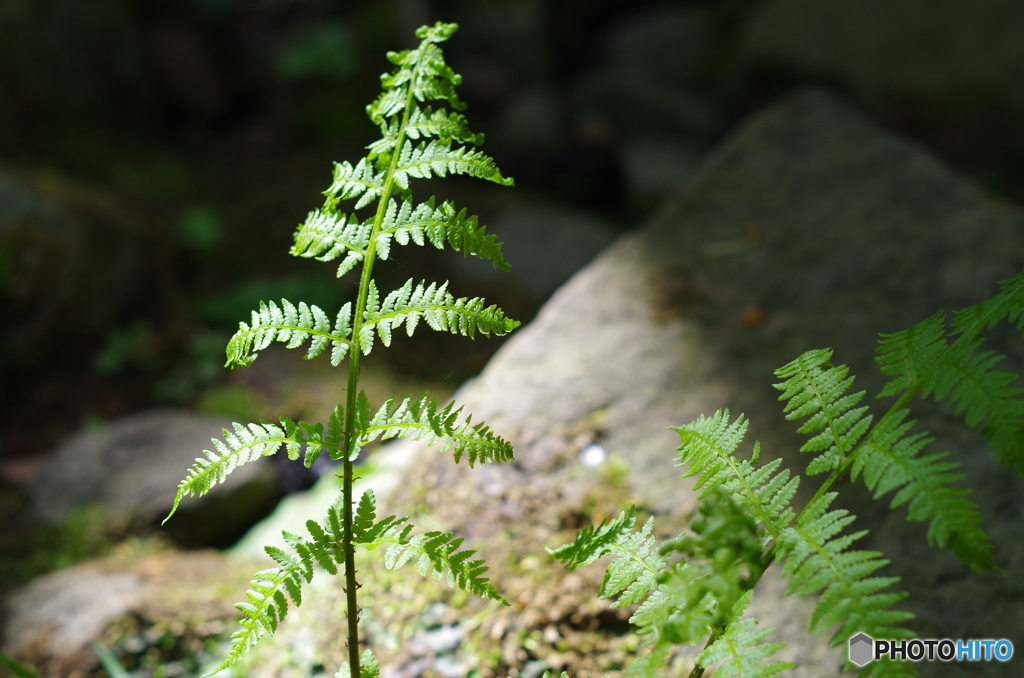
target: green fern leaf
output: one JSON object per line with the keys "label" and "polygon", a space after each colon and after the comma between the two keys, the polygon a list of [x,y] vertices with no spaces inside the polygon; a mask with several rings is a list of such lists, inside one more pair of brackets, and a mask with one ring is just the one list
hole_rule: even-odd
{"label": "green fern leaf", "polygon": [[471,415],[459,422],[462,408],[450,403],[438,412],[436,399],[426,394],[416,401],[408,397],[396,406],[394,398],[388,400],[371,419],[366,414],[367,420],[360,425],[361,434],[356,447],[360,447],[379,438],[386,440],[398,436],[425,441],[430,445],[439,446],[443,452],[452,452],[457,464],[465,453],[471,468],[476,463],[494,463],[512,460],[513,448],[509,443],[495,434],[483,423],[473,424]]}
{"label": "green fern leaf", "polygon": [[837,493],[825,493],[806,507],[793,527],[787,529],[780,540],[780,549],[785,555],[784,576],[790,577],[786,595],[807,595],[823,591],[812,615],[810,631],[815,632],[840,623],[830,642],[833,647],[858,632],[863,632],[874,638],[899,638],[912,637],[913,633],[894,625],[912,618],[912,614],[886,608],[905,597],[903,593],[879,593],[899,581],[899,577],[868,577],[889,562],[877,551],[847,551],[851,543],[868,533],[863,531],[837,536],[855,518],[845,510],[827,510]]}
{"label": "green fern leaf", "polygon": [[391,292],[380,302],[376,287],[373,283],[367,299],[364,321],[360,334],[360,347],[364,355],[372,350],[375,329],[384,346],[390,346],[392,331],[404,325],[407,335],[411,336],[421,319],[434,330],[474,337],[477,332],[488,336],[493,333],[498,336],[504,335],[519,326],[519,322],[506,318],[503,312],[496,306],[485,307],[483,298],[457,299],[447,291],[447,283],[439,286],[420,282],[414,287],[412,278],[401,287]]}
{"label": "green fern leaf", "polygon": [[955,331],[970,338],[1004,320],[1016,325],[1017,329],[1024,329],[1024,269],[1013,278],[999,282],[1000,290],[995,296],[983,302],[956,312],[953,324]]}
{"label": "green fern leaf", "polygon": [[365,490],[360,499],[353,525],[353,543],[363,544],[370,550],[374,550],[378,546],[389,541],[389,534],[392,539],[399,532],[408,518],[392,516],[376,521],[376,505],[373,490]]}
{"label": "green fern leaf", "polygon": [[454,537],[454,533],[435,531],[410,536],[411,526],[405,525],[400,528],[396,526],[390,528],[382,541],[390,541],[391,545],[385,555],[385,564],[388,569],[397,569],[413,558],[418,558],[418,568],[422,577],[432,573],[438,580],[445,579],[449,586],[459,588],[469,593],[496,601],[504,605],[510,605],[497,591],[483,575],[488,569],[481,559],[470,559],[477,552],[472,550],[458,551],[464,539]]}
{"label": "green fern leaf", "polygon": [[183,498],[204,495],[214,486],[224,482],[229,474],[239,466],[276,453],[283,446],[287,447],[289,456],[297,455],[306,439],[289,419],[280,426],[266,422],[245,426],[238,423],[233,424],[233,431],[223,430],[224,441],[212,439],[215,450],[204,450],[205,457],[198,458],[179,484],[171,510],[163,522],[166,523],[175,512]]}
{"label": "green fern leaf", "polygon": [[[908,410],[897,410],[886,415],[863,441],[861,428],[872,418],[862,416],[863,409],[841,411],[858,403],[863,393],[855,394],[855,399],[842,395],[852,382],[845,366],[830,367],[831,351],[810,351],[775,374],[791,377],[777,389],[785,391],[780,398],[792,398],[785,409],[792,412],[787,418],[812,417],[799,431],[809,432],[812,420],[819,425],[827,420],[838,422],[836,428],[845,440],[834,458],[848,459],[853,481],[863,472],[865,485],[878,497],[898,489],[891,503],[894,508],[910,501],[909,520],[929,520],[929,543],[954,551],[960,561],[977,569],[993,569],[992,548],[984,532],[978,527],[980,516],[977,506],[964,496],[968,491],[948,486],[963,476],[950,472],[960,467],[955,462],[941,461],[945,454],[917,456],[929,441],[925,432],[907,436],[913,422],[903,423]],[[902,364],[899,377],[887,386],[884,395],[894,383],[908,387],[930,373],[945,344],[942,316],[934,316],[906,332],[888,336],[882,343],[885,348],[883,371],[894,375],[897,371],[888,367],[900,355]],[[859,440],[855,450],[848,446]]]}
{"label": "green fern leaf", "polygon": [[373,221],[369,220],[360,222],[354,215],[350,216],[330,210],[313,210],[304,223],[300,225],[294,236],[295,242],[290,252],[294,256],[310,258],[325,262],[332,261],[343,255],[344,257],[337,270],[336,277],[340,278],[362,261],[365,256]]}
{"label": "green fern leaf", "polygon": [[885,375],[896,377],[885,386],[879,397],[909,393],[950,403],[958,415],[962,414],[968,426],[979,427],[1000,463],[1013,466],[1024,476],[1024,397],[1024,389],[1011,386],[1018,375],[991,369],[1005,357],[992,351],[981,351],[983,340],[978,333],[1004,317],[1021,324],[1019,306],[1023,304],[1024,274],[1004,284],[1004,290],[993,299],[959,312],[954,322],[955,329],[963,334],[950,343],[945,335],[945,315],[940,313],[902,332],[882,335],[876,359]]}
{"label": "green fern leaf", "polygon": [[612,554],[616,544],[624,539],[628,539],[636,522],[637,514],[636,506],[631,506],[628,511],[624,511],[614,520],[604,520],[599,526],[587,525],[578,532],[573,542],[554,549],[546,548],[547,552],[556,559],[563,562],[567,570],[571,571],[579,567],[590,565],[602,556]]}
{"label": "green fern leaf", "polygon": [[[435,110],[428,107],[413,109],[404,128],[407,137],[414,140],[422,138],[435,137],[451,141],[478,145],[484,143],[484,135],[472,133],[469,129],[466,119],[463,115],[442,109]],[[382,118],[380,123],[382,138],[367,147],[371,158],[388,153],[394,149],[401,131],[398,121],[393,118]]]}
{"label": "green fern leaf", "polygon": [[344,304],[336,317],[333,330],[329,318],[319,307],[300,302],[298,307],[283,298],[280,308],[275,302],[261,302],[259,311],[253,311],[251,325],[242,322],[228,344],[226,367],[249,366],[258,356],[258,352],[266,348],[274,341],[287,342],[287,348],[296,348],[307,340],[312,340],[304,358],[311,359],[316,357],[331,345],[331,365],[338,365],[348,353],[351,342],[351,303]]}
{"label": "green fern leaf", "polygon": [[799,477],[791,477],[788,469],[778,470],[782,462],[778,459],[758,467],[760,448],[756,442],[751,461],[740,460],[734,455],[748,428],[748,422],[742,414],[732,423],[728,409],[717,410],[710,418],[702,416],[690,424],[672,429],[679,433],[681,444],[677,465],[689,465],[682,477],[699,476],[695,486],[703,500],[719,489],[726,491],[738,505],[757,519],[763,525],[762,544],[778,538],[794,518],[790,503],[799,485]]}
{"label": "green fern leaf", "polygon": [[354,209],[359,209],[368,205],[380,196],[384,188],[384,173],[375,171],[371,164],[365,159],[361,159],[354,167],[347,161],[334,164],[334,174],[332,184],[325,193],[333,200],[337,201],[358,198]]}
{"label": "green fern leaf", "polygon": [[288,611],[288,599],[298,607],[302,601],[301,590],[303,583],[311,583],[315,570],[314,565],[318,564],[331,574],[337,574],[339,564],[344,564],[344,555],[341,548],[342,533],[341,510],[340,499],[330,507],[325,522],[326,530],[314,520],[306,522],[312,541],[287,532],[282,533],[294,554],[272,546],[265,547],[267,554],[277,563],[278,567],[257,572],[246,595],[248,600],[235,606],[244,614],[239,628],[232,636],[232,644],[227,656],[214,672],[218,672],[234,664],[251,649],[262,636],[275,633]]}
{"label": "green fern leaf", "polygon": [[491,157],[480,151],[463,146],[453,147],[450,141],[440,139],[424,143],[404,145],[398,159],[398,165],[391,176],[399,187],[407,190],[410,178],[428,179],[435,175],[442,177],[452,174],[467,175],[508,186],[513,185],[513,180],[502,176]]}
{"label": "green fern leaf", "polygon": [[729,624],[722,635],[698,655],[695,661],[701,666],[710,667],[715,664],[719,664],[714,674],[718,678],[768,678],[798,665],[791,662],[778,662],[764,663],[785,645],[781,643],[761,643],[773,629],[769,628],[757,629],[755,619],[745,618]]}
{"label": "green fern leaf", "polygon": [[391,201],[376,240],[378,257],[382,259],[388,259],[392,239],[402,245],[412,242],[421,246],[429,242],[438,249],[444,249],[446,241],[452,248],[465,256],[474,255],[491,261],[495,267],[507,271],[511,268],[502,255],[502,244],[482,226],[478,227],[477,216],[467,217],[465,208],[458,212],[449,200],[436,207],[433,197],[426,202],[414,206],[411,202],[403,201],[400,209],[395,201]]}
{"label": "green fern leaf", "polygon": [[845,365],[831,366],[831,349],[808,351],[792,362],[775,371],[775,375],[787,381],[774,387],[784,392],[778,399],[788,401],[785,407],[786,419],[790,421],[810,417],[797,431],[801,433],[820,432],[801,447],[800,452],[824,452],[810,462],[806,471],[810,475],[831,471],[843,463],[870,426],[873,417],[865,415],[867,407],[853,408],[863,399],[865,391],[843,396],[854,379]]}
{"label": "green fern leaf", "polygon": [[924,432],[906,436],[914,421],[903,423],[909,410],[903,409],[884,419],[870,434],[855,457],[851,469],[851,479],[855,481],[863,471],[865,485],[873,491],[876,499],[891,491],[899,489],[889,505],[894,508],[909,502],[908,519],[916,521],[930,520],[928,539],[930,544],[953,552],[959,561],[977,570],[995,570],[992,546],[985,532],[978,527],[981,521],[978,505],[964,497],[969,490],[948,486],[964,476],[951,472],[959,468],[959,464],[943,460],[946,453],[918,456],[922,448],[931,441]]}

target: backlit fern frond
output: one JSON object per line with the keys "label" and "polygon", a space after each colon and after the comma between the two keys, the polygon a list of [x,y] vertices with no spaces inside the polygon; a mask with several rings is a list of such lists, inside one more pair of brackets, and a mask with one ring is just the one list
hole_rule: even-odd
{"label": "backlit fern frond", "polygon": [[652,534],[653,516],[637,533],[632,531],[637,515],[635,506],[623,512],[615,520],[602,522],[599,527],[588,526],[579,532],[574,541],[553,550],[548,548],[548,553],[565,564],[568,571],[587,565],[606,555],[616,556],[607,569],[600,590],[600,598],[605,599],[618,595],[619,599],[613,603],[611,607],[625,607],[644,600],[657,586],[657,578],[669,559],[654,550],[655,539]]}
{"label": "backlit fern frond", "polygon": [[512,185],[512,180],[502,177],[492,158],[481,151],[462,146],[453,147],[450,141],[441,139],[424,143],[404,145],[400,154],[397,166],[392,176],[397,185],[403,189],[409,188],[409,178],[418,178],[427,179],[435,175],[442,177],[452,174],[466,175],[489,180],[504,185]]}
{"label": "backlit fern frond", "polygon": [[283,298],[279,307],[274,301],[260,303],[260,310],[252,312],[251,324],[239,323],[239,328],[229,341],[226,351],[227,358],[226,367],[249,366],[258,356],[258,352],[266,348],[274,341],[287,342],[287,348],[295,348],[303,344],[308,338],[312,340],[304,358],[313,359],[331,346],[331,365],[338,365],[346,356],[350,348],[351,320],[352,312],[351,303],[344,304],[334,320],[333,329],[330,319],[319,307],[301,302],[296,306]]}
{"label": "backlit fern frond", "polygon": [[374,330],[386,347],[390,346],[392,331],[405,325],[406,334],[411,336],[422,319],[432,330],[448,332],[472,338],[479,332],[484,335],[504,335],[519,326],[519,322],[507,318],[496,305],[486,306],[482,298],[456,298],[447,291],[447,283],[439,285],[420,282],[414,286],[411,278],[401,287],[391,292],[381,302],[375,285],[372,281],[360,334],[360,348],[365,355],[373,349]]}
{"label": "backlit fern frond", "polygon": [[[413,140],[428,137],[436,137],[462,143],[483,144],[484,135],[470,132],[466,119],[462,114],[448,111],[442,108],[434,110],[428,107],[422,108],[418,107],[412,110],[408,121],[404,128],[407,137]],[[401,129],[398,120],[391,118],[380,121],[382,138],[367,147],[371,157],[387,153],[394,148],[400,136]]]}
{"label": "backlit fern frond", "polygon": [[872,416],[865,416],[868,407],[854,408],[865,396],[865,391],[843,396],[855,378],[848,377],[849,369],[844,365],[832,367],[829,361],[833,352],[829,349],[807,351],[790,363],[775,371],[776,376],[787,380],[774,387],[784,392],[778,399],[788,401],[785,407],[786,419],[790,421],[810,417],[798,430],[799,434],[819,432],[800,448],[800,452],[823,452],[809,463],[806,472],[810,475],[831,471],[844,462],[871,424]]}
{"label": "backlit fern frond", "polygon": [[886,608],[905,597],[904,593],[880,591],[898,582],[900,577],[874,577],[868,576],[889,563],[879,552],[847,550],[852,543],[868,533],[863,531],[840,535],[842,529],[854,521],[855,517],[846,510],[827,510],[837,493],[826,493],[815,500],[802,511],[795,525],[785,531],[780,540],[780,547],[785,556],[783,574],[790,577],[787,595],[809,595],[822,591],[811,618],[811,632],[818,632],[834,625],[840,625],[829,643],[834,647],[859,631],[875,638],[906,638],[914,635],[896,624],[914,618],[911,613]]}
{"label": "backlit fern frond", "polygon": [[313,258],[326,263],[344,255],[335,275],[340,278],[362,261],[365,255],[372,228],[372,221],[360,221],[353,215],[348,215],[336,211],[332,208],[311,211],[304,223],[300,225],[294,236],[295,243],[290,252],[294,256]]}
{"label": "backlit fern frond", "polygon": [[397,527],[390,530],[395,536],[385,535],[381,542],[393,541],[385,555],[385,564],[388,569],[397,569],[416,557],[419,571],[422,576],[433,574],[437,580],[446,580],[449,586],[459,588],[469,593],[496,601],[504,605],[510,605],[493,587],[484,575],[488,569],[482,559],[470,559],[477,552],[473,550],[458,551],[464,539],[455,537],[452,532],[433,531],[410,536],[410,526],[405,526],[399,531]]}
{"label": "backlit fern frond", "polygon": [[405,517],[399,518],[393,515],[378,521],[376,519],[376,503],[373,491],[368,489],[361,496],[353,524],[353,539],[355,543],[366,545],[369,550],[373,550],[381,543],[384,536],[399,534],[405,528],[404,523],[409,519]]}
{"label": "backlit fern frond", "polygon": [[268,555],[277,563],[278,567],[257,572],[246,594],[248,601],[235,605],[243,614],[239,629],[232,635],[232,644],[227,656],[214,673],[235,663],[252,648],[262,636],[274,633],[288,612],[288,598],[296,607],[302,604],[302,584],[311,582],[317,565],[333,575],[338,573],[338,565],[344,565],[344,554],[341,546],[343,533],[340,501],[336,501],[328,510],[327,517],[322,524],[312,520],[307,521],[306,526],[311,536],[309,540],[286,531],[282,533],[293,553],[271,546],[265,548]]}
{"label": "backlit fern frond", "polygon": [[993,299],[960,311],[954,320],[954,331],[961,335],[953,341],[945,332],[945,315],[940,313],[902,332],[882,335],[876,359],[885,375],[896,377],[885,386],[879,397],[908,394],[948,402],[970,427],[978,427],[1001,463],[1014,466],[1024,476],[1024,393],[1024,389],[1011,386],[1018,375],[991,369],[1005,357],[993,351],[982,351],[983,339],[979,333],[1005,317],[1020,325],[1024,303],[1024,273],[1004,283],[1003,291]]}
{"label": "backlit fern frond", "polygon": [[348,162],[335,163],[332,184],[325,193],[334,200],[344,200],[358,198],[354,209],[364,207],[380,196],[384,189],[385,173],[376,171],[372,165],[364,157],[354,167]]}
{"label": "backlit fern frond", "polygon": [[[284,418],[280,426],[269,422],[253,423],[247,426],[237,423],[233,424],[233,431],[223,430],[223,441],[212,438],[215,450],[204,450],[205,457],[198,458],[179,484],[171,510],[164,523],[174,514],[182,499],[186,497],[205,495],[212,487],[225,481],[228,475],[238,467],[263,457],[275,454],[282,446],[286,448],[289,458],[297,459],[303,447],[307,446],[306,465],[310,466],[324,446],[340,452],[339,441],[329,435],[323,437],[321,424],[313,425]],[[341,416],[339,406],[332,417],[334,421]]]}
{"label": "backlit fern frond", "polygon": [[423,247],[428,240],[436,249],[444,249],[445,243],[465,256],[474,255],[491,261],[495,267],[506,271],[511,269],[502,254],[502,244],[498,242],[495,236],[486,232],[486,227],[478,225],[477,216],[466,216],[466,210],[457,211],[450,201],[444,202],[437,208],[433,197],[426,202],[414,206],[411,202],[403,201],[400,209],[395,201],[390,202],[376,240],[378,257],[382,259],[388,259],[392,239],[402,245],[412,242]]}
{"label": "backlit fern frond", "polygon": [[430,445],[439,446],[443,452],[452,452],[457,464],[464,454],[471,467],[476,463],[493,463],[512,460],[513,456],[513,447],[482,423],[473,424],[471,415],[459,422],[462,409],[451,402],[439,411],[437,407],[437,399],[426,394],[415,401],[408,397],[396,405],[396,398],[391,398],[381,407],[374,416],[360,423],[360,437],[356,446],[362,446],[379,438],[385,440],[399,436],[424,441]]}

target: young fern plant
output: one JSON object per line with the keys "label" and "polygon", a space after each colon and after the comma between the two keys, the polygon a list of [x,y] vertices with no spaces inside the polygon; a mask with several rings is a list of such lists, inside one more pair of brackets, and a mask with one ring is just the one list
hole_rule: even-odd
{"label": "young fern plant", "polygon": [[[169,519],[184,497],[204,494],[239,466],[284,449],[291,460],[301,457],[308,468],[322,452],[341,463],[342,491],[322,522],[307,521],[309,538],[284,532],[291,551],[266,547],[278,567],[256,573],[245,601],[237,606],[244,615],[221,670],[237,662],[262,636],[275,632],[290,604],[301,605],[303,584],[310,582],[318,566],[332,574],[344,572],[347,609],[348,675],[376,675],[376,661],[368,649],[360,656],[358,588],[355,565],[355,547],[389,546],[383,561],[392,570],[416,558],[422,575],[431,572],[465,591],[508,604],[484,576],[487,567],[450,532],[414,533],[407,517],[377,518],[375,497],[369,489],[358,498],[353,496],[353,465],[362,447],[375,440],[400,436],[424,440],[474,464],[512,460],[513,448],[482,423],[474,423],[452,404],[442,407],[428,395],[380,404],[375,412],[359,384],[360,358],[370,353],[377,338],[388,347],[393,332],[403,328],[410,337],[421,322],[434,330],[465,335],[505,335],[520,324],[478,298],[455,298],[444,284],[410,281],[382,297],[372,276],[375,260],[388,258],[393,245],[430,245],[484,258],[503,270],[510,269],[494,236],[450,202],[414,202],[409,180],[460,173],[511,186],[490,157],[471,147],[484,139],[469,130],[455,88],[462,79],[446,65],[439,45],[457,30],[456,24],[437,24],[417,30],[418,48],[387,55],[396,68],[382,77],[383,93],[366,110],[383,135],[357,164],[337,163],[324,206],[310,214],[297,230],[291,254],[324,262],[339,260],[337,278],[359,268],[359,285],[355,305],[347,303],[332,317],[317,306],[287,300],[262,302],[248,324],[243,322],[226,347],[228,367],[250,365],[275,340],[295,349],[308,343],[305,356],[309,360],[329,350],[334,367],[347,360],[347,396],[325,424],[283,419],[279,423],[237,424],[199,458],[179,485]],[[374,207],[367,219],[340,209],[344,201],[354,201],[354,210]]]}
{"label": "young fern plant", "polygon": [[[794,665],[770,659],[783,644],[762,642],[772,629],[757,629],[753,619],[742,617],[752,590],[772,561],[779,560],[788,579],[787,595],[820,594],[809,623],[812,634],[834,627],[832,647],[861,632],[875,639],[910,638],[914,634],[901,625],[914,616],[891,607],[906,595],[893,589],[900,578],[874,574],[890,562],[879,552],[850,548],[866,531],[845,531],[856,518],[846,510],[830,508],[840,479],[861,480],[877,499],[891,493],[890,508],[908,504],[908,521],[928,521],[928,543],[947,550],[976,571],[995,570],[992,545],[980,525],[980,510],[954,482],[963,477],[945,453],[921,454],[931,440],[926,432],[914,432],[907,405],[915,396],[947,402],[969,427],[978,427],[998,460],[1024,474],[1024,389],[1011,386],[1017,375],[992,369],[1004,356],[984,349],[981,332],[1005,320],[1024,330],[1024,271],[1006,282],[994,298],[955,313],[950,331],[942,312],[904,331],[881,335],[876,361],[891,380],[876,397],[898,397],[877,422],[861,403],[866,392],[848,393],[854,380],[845,365],[833,365],[831,349],[811,350],[776,371],[787,421],[807,419],[797,432],[813,435],[800,449],[814,455],[807,466],[806,475],[829,474],[809,502],[799,512],[793,504],[801,477],[781,467],[781,459],[761,464],[758,442],[749,461],[735,456],[748,426],[742,415],[733,420],[725,409],[676,429],[680,436],[678,464],[687,467],[682,477],[696,477],[700,513],[686,533],[658,547],[652,535],[653,518],[637,532],[635,506],[614,520],[581,530],[574,541],[550,552],[572,569],[613,555],[600,590],[601,598],[617,597],[613,608],[641,603],[630,620],[646,638],[645,650],[627,672],[627,676],[657,677],[674,644],[706,644],[689,676],[697,678],[715,664],[717,677],[767,678]],[[913,665],[885,660],[870,662],[859,671],[862,678],[901,678],[917,675]]]}

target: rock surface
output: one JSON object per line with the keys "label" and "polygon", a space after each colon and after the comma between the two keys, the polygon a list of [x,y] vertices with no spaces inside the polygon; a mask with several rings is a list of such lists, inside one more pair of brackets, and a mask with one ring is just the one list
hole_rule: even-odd
{"label": "rock surface", "polygon": [[[601,518],[600,499],[616,494],[605,477],[580,463],[580,452],[593,444],[628,464],[628,493],[661,516],[662,526],[678,526],[694,506],[695,497],[672,464],[678,439],[668,429],[724,406],[747,414],[766,454],[802,470],[801,439],[783,419],[771,371],[806,350],[830,345],[871,393],[883,382],[872,360],[878,331],[899,331],[942,308],[953,310],[986,298],[1022,265],[1022,214],[990,199],[918,147],[873,128],[842,105],[818,93],[806,91],[759,114],[720,147],[647,228],[622,238],[556,293],[537,318],[504,346],[480,377],[463,388],[455,398],[517,446],[516,462],[471,470],[425,451],[390,500],[392,507],[427,505],[438,524],[456,530],[488,556],[497,587],[521,609],[508,612],[471,606],[465,622],[481,637],[472,647],[497,647],[498,670],[564,669],[594,673],[622,667],[622,645],[588,651],[566,646],[581,627],[621,635],[623,621],[594,601],[597,579],[585,569],[569,574],[546,567],[541,547],[560,544],[583,512]],[[1019,603],[1024,554],[1019,538],[1023,482],[984,451],[984,443],[945,414],[923,403],[914,412],[966,471],[1006,575],[970,573],[946,553],[927,547],[923,525],[906,522],[903,509],[891,512],[851,487],[844,499],[873,533],[861,543],[887,552],[895,561],[885,574],[899,574],[911,595],[902,607],[919,615],[912,627],[923,637],[1019,637],[1024,629]],[[806,632],[811,600],[783,598],[784,584],[771,571],[757,591],[752,610],[788,647],[778,656],[802,663],[790,676],[838,676],[841,653]],[[338,603],[333,581],[304,604],[302,621],[286,624],[253,660],[254,675],[276,675],[297,635],[313,633],[326,648],[337,629],[320,630],[316,606]],[[920,665],[924,676],[977,676],[978,665]],[[1008,367],[1020,370],[1021,342],[1007,334],[994,339],[1013,356]],[[418,658],[397,652],[384,668],[398,676]],[[1012,663],[984,665],[985,676],[1017,675]],[[528,652],[513,639],[533,638]],[[363,614],[373,616],[372,597]]]}
{"label": "rock surface", "polygon": [[[31,499],[34,514],[43,521],[58,522],[66,519],[70,511],[79,506],[97,503],[104,508],[112,526],[121,528],[150,523],[165,516],[171,508],[177,487],[196,458],[212,447],[211,438],[221,438],[222,429],[230,426],[230,422],[199,416],[184,410],[156,409],[129,416],[109,423],[97,430],[76,434],[61,445],[50,464],[33,485]],[[192,543],[215,544],[246,528],[265,514],[277,499],[272,472],[264,461],[242,467],[203,498],[186,500],[168,527]]]}
{"label": "rock surface", "polygon": [[10,597],[5,604],[6,622],[3,627],[2,652],[35,665],[45,676],[81,676],[99,664],[92,646],[101,640],[120,657],[131,650],[120,646],[125,630],[142,627],[148,630],[173,628],[178,636],[185,635],[186,629],[218,632],[226,628],[222,621],[237,616],[230,602],[240,596],[248,579],[248,566],[242,566],[213,551],[181,553],[153,551],[133,553],[131,548],[123,548],[108,557],[42,576]]}

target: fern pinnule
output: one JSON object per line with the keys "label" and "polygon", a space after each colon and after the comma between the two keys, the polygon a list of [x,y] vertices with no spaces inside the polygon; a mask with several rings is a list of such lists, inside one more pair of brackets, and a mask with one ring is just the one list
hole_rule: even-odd
{"label": "fern pinnule", "polygon": [[[172,517],[184,497],[203,496],[216,485],[224,482],[229,474],[239,467],[265,456],[273,456],[282,446],[286,448],[289,458],[297,459],[302,449],[306,447],[306,465],[310,466],[323,447],[331,448],[337,453],[340,449],[337,440],[323,437],[321,425],[312,426],[302,421],[298,424],[284,417],[280,425],[264,422],[245,425],[233,423],[233,431],[222,430],[224,440],[211,439],[215,450],[204,450],[205,457],[197,458],[185,477],[179,484],[170,512],[164,519],[164,523]],[[341,415],[336,408],[334,418]]]}
{"label": "fern pinnule", "polygon": [[1024,326],[1024,271],[1013,279],[1002,282],[1002,290],[993,298],[957,312],[953,322],[953,332],[947,336],[945,314],[939,313],[901,332],[882,334],[876,359],[885,375],[894,377],[878,396],[902,395],[904,399],[916,395],[950,403],[958,415],[962,414],[968,426],[978,428],[1001,463],[1014,466],[1024,476],[1024,389],[1010,385],[1018,378],[1016,374],[992,369],[1005,358],[997,352],[981,350],[984,342],[980,332],[1005,319]]}
{"label": "fern pinnule", "polygon": [[874,551],[850,551],[848,546],[868,533],[863,531],[839,535],[856,518],[844,509],[827,510],[837,493],[829,492],[815,499],[802,511],[795,524],[785,531],[780,541],[780,549],[785,556],[783,575],[790,577],[787,593],[795,595],[809,595],[823,590],[811,618],[812,633],[840,623],[830,643],[833,647],[857,632],[863,632],[874,638],[899,638],[912,637],[913,633],[894,625],[914,617],[911,613],[886,608],[905,597],[904,593],[880,591],[898,582],[899,577],[868,577],[890,562]]}
{"label": "fern pinnule", "polygon": [[301,585],[312,582],[316,564],[331,574],[338,574],[338,564],[344,564],[344,555],[341,545],[343,533],[340,502],[336,501],[329,509],[324,526],[312,520],[306,522],[312,541],[284,531],[284,537],[294,554],[273,546],[265,547],[267,554],[278,564],[277,568],[267,569],[256,573],[246,594],[248,601],[235,605],[243,614],[239,629],[232,635],[232,644],[227,656],[215,672],[232,665],[251,649],[262,636],[274,633],[288,612],[288,598],[298,607],[302,602]]}
{"label": "fern pinnule", "polygon": [[966,489],[948,486],[964,476],[954,472],[960,464],[945,460],[949,453],[941,453],[919,456],[920,450],[932,440],[923,432],[907,435],[914,421],[903,422],[909,411],[904,408],[883,419],[864,441],[850,468],[851,480],[856,481],[862,471],[864,483],[876,498],[898,489],[889,506],[895,508],[908,502],[908,520],[930,520],[927,537],[930,544],[953,552],[959,561],[977,570],[994,570],[992,546],[986,534],[979,526],[981,519],[978,506],[964,496],[970,493]]}
{"label": "fern pinnule", "polygon": [[779,399],[787,401],[784,411],[789,421],[810,417],[798,430],[799,434],[819,432],[800,448],[800,452],[823,452],[809,463],[806,470],[808,476],[831,471],[844,462],[871,424],[872,416],[865,416],[868,407],[854,408],[865,396],[865,391],[843,396],[854,380],[845,365],[831,366],[832,350],[809,350],[790,363],[775,371],[775,375],[786,380],[774,387],[783,392]]}
{"label": "fern pinnule", "polygon": [[769,540],[778,538],[783,530],[791,523],[794,514],[790,504],[799,486],[799,477],[791,475],[788,469],[778,470],[782,460],[776,460],[758,467],[760,447],[756,442],[750,462],[738,458],[734,455],[746,432],[749,423],[742,414],[731,423],[729,409],[721,409],[708,418],[702,415],[686,426],[672,428],[679,434],[681,443],[677,464],[688,466],[682,477],[699,476],[694,488],[699,490],[698,496],[703,499],[718,490],[725,490],[739,505],[748,509],[764,526],[763,542],[766,547]]}
{"label": "fern pinnule", "polygon": [[[714,675],[718,678],[769,678],[783,671],[798,666],[793,662],[767,661],[785,645],[777,642],[763,643],[764,639],[771,633],[772,628],[757,628],[757,621],[751,618],[744,618],[735,621],[727,626],[722,634],[718,637],[695,658],[696,664],[706,667],[717,665]],[[744,609],[749,601],[749,593],[741,604]]]}
{"label": "fern pinnule", "polygon": [[365,355],[373,349],[374,329],[384,346],[390,346],[392,331],[405,325],[406,335],[411,336],[421,319],[434,330],[448,332],[474,338],[477,332],[487,336],[493,334],[501,336],[518,327],[519,322],[507,318],[497,306],[486,307],[483,298],[456,298],[447,291],[447,283],[441,285],[421,283],[414,285],[411,278],[401,287],[391,292],[381,302],[375,285],[371,280],[360,336],[360,348]]}
{"label": "fern pinnule", "polygon": [[286,343],[288,348],[296,348],[307,340],[312,340],[304,358],[313,359],[331,346],[331,364],[336,366],[345,358],[351,347],[351,324],[352,308],[351,303],[344,304],[337,315],[332,328],[329,318],[319,307],[301,302],[296,306],[283,298],[280,307],[273,301],[260,303],[260,310],[252,312],[251,324],[242,323],[227,345],[227,367],[249,366],[258,356],[258,352],[264,350],[274,341]]}
{"label": "fern pinnule", "polygon": [[344,254],[344,258],[337,268],[336,277],[340,278],[350,271],[361,262],[366,254],[373,225],[373,220],[360,221],[356,216],[333,210],[318,209],[310,212],[305,222],[300,224],[294,235],[294,244],[290,251],[293,256],[312,258],[324,262],[333,261]]}
{"label": "fern pinnule", "polygon": [[459,422],[462,409],[451,402],[438,411],[437,399],[425,393],[417,400],[408,397],[396,405],[396,398],[390,398],[371,419],[367,408],[362,415],[365,419],[360,428],[361,433],[356,445],[362,446],[379,438],[385,440],[396,437],[405,437],[415,440],[424,440],[427,444],[439,447],[444,454],[451,451],[457,464],[464,454],[471,468],[477,463],[493,463],[509,461],[513,458],[513,448],[508,442],[492,432],[485,423],[473,424],[471,415]]}

